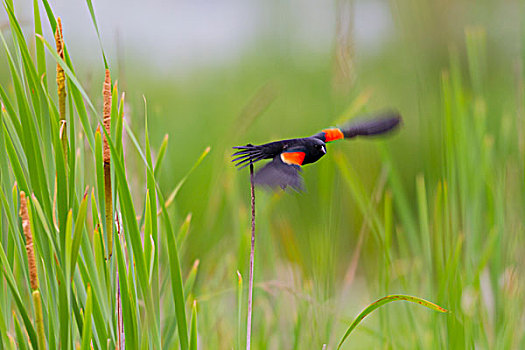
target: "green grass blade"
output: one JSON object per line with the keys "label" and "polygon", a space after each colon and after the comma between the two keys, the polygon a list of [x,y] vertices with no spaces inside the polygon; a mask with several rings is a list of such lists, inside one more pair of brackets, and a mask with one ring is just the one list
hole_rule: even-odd
{"label": "green grass blade", "polygon": [[86,3],[89,9],[92,21],[96,31],[99,43],[103,58],[104,61],[105,69],[109,69],[109,68],[105,54],[102,43],[102,41],[95,14],[92,2],[91,0],[86,0]]}
{"label": "green grass blade", "polygon": [[197,350],[197,338],[198,340],[197,333],[197,301],[195,300],[193,304],[192,313],[191,323],[190,332],[190,337],[189,350]]}
{"label": "green grass blade", "polygon": [[190,212],[180,227],[176,237],[177,245],[180,248],[184,242],[189,232],[191,221],[192,215]]}
{"label": "green grass blade", "polygon": [[[37,40],[35,44],[36,48],[36,54],[37,62],[38,76],[41,77],[46,74],[46,67],[45,54],[44,47],[42,43]],[[35,34],[43,35],[42,28],[39,6],[38,5],[38,0],[33,0],[34,18],[34,22]],[[43,83],[45,88],[47,88],[47,80],[43,78]]]}
{"label": "green grass blade", "polygon": [[389,295],[378,300],[367,307],[357,316],[349,327],[340,341],[338,345],[337,349],[340,349],[344,342],[351,333],[364,318],[372,312],[382,306],[388,303],[395,301],[407,301],[419,304],[426,307],[439,312],[447,313],[449,311],[439,306],[426,300],[417,297],[406,295]]}
{"label": "green grass blade", "polygon": [[162,196],[159,192],[159,202],[161,203],[164,222],[165,226],[169,257],[169,261],[171,280],[172,289],[175,307],[180,344],[181,349],[184,350],[188,349],[188,341],[187,324],[185,312],[185,300],[183,292],[183,288],[180,264],[176,241],[167,212],[166,206]]}
{"label": "green grass blade", "polygon": [[[146,218],[149,218],[149,236],[144,236],[147,240],[150,247],[153,246],[153,249],[150,248],[150,255],[147,260],[150,264],[150,278],[157,316],[155,321],[159,324],[159,333],[160,331],[160,301],[159,278],[159,244],[157,209],[156,181],[153,172],[147,171],[147,183],[146,210]],[[153,166],[151,156],[150,143],[149,138],[147,104],[145,98],[144,100],[145,117],[144,120],[145,148],[147,167],[151,169]],[[121,117],[119,127],[122,128],[123,122]]]}
{"label": "green grass blade", "polygon": [[91,350],[92,324],[92,293],[90,285],[88,285],[87,290],[87,297],[84,312],[83,326],[82,335],[82,339],[81,350]]}
{"label": "green grass blade", "polygon": [[163,140],[158,153],[154,169],[154,177],[157,178],[159,177],[159,174],[162,167],[163,160],[164,160],[168,144],[168,138],[169,140],[168,134],[166,134]]}
{"label": "green grass blade", "polygon": [[16,286],[15,280],[13,274],[7,267],[8,266],[6,257],[3,249],[0,249],[0,267],[2,270],[6,279],[8,285],[14,298],[15,303],[20,313],[22,318],[31,342],[32,346],[36,349],[38,349],[38,342],[36,332],[30,319],[26,308],[26,304],[23,302],[19,292]]}
{"label": "green grass blade", "polygon": [[66,349],[70,348],[70,312],[70,288],[69,269],[70,265],[69,260],[71,248],[71,238],[73,221],[72,216],[72,209],[68,213],[66,224],[66,230],[62,234],[60,238],[63,255],[61,260],[63,265],[65,263],[65,271],[57,276],[59,280],[59,310],[60,332],[60,339],[61,347]]}
{"label": "green grass blade", "polygon": [[177,194],[191,173],[195,170],[208,154],[212,148],[208,146],[199,157],[192,167],[188,172],[179,182],[175,187],[173,191],[171,192],[166,201],[166,206],[169,207],[174,200]]}
{"label": "green grass blade", "polygon": [[115,240],[115,248],[117,257],[118,269],[118,281],[120,288],[122,314],[122,318],[124,325],[124,327],[126,346],[131,349],[138,349],[138,325],[134,322],[136,319],[132,314],[134,311],[130,304],[130,299],[126,297],[130,295],[128,290],[127,271],[120,240],[117,236]]}
{"label": "green grass blade", "polygon": [[71,249],[70,268],[70,275],[72,279],[73,275],[77,261],[80,245],[87,211],[88,193],[89,189],[87,186],[82,200],[80,206],[75,223],[72,245]]}
{"label": "green grass blade", "polygon": [[237,287],[237,341],[237,349],[240,350],[242,349],[241,341],[242,337],[242,305],[243,285],[243,281],[241,273],[237,271],[238,278]]}
{"label": "green grass blade", "polygon": [[15,313],[13,313],[13,320],[15,328],[15,331],[17,339],[17,348],[21,350],[23,350],[28,349],[27,344],[27,340],[17,318]]}
{"label": "green grass blade", "polygon": [[190,293],[192,293],[196,278],[200,261],[200,260],[196,259],[184,283],[184,295],[186,299],[189,297]]}
{"label": "green grass blade", "polygon": [[[102,136],[101,135],[100,128],[97,128],[95,135],[95,156],[94,154],[95,166],[96,180],[97,186],[96,186],[98,202],[99,209],[101,213],[105,213],[105,201],[104,186],[103,163]],[[107,247],[109,242],[107,234],[106,220],[100,220],[103,234],[105,245]],[[109,251],[108,247],[106,251]]]}
{"label": "green grass blade", "polygon": [[[26,178],[25,172],[22,167],[22,165],[16,152],[10,137],[5,138],[6,151],[14,174],[21,191],[22,190],[30,193],[28,184]],[[3,132],[6,136],[8,133],[5,127],[5,125],[1,125],[4,131]]]}
{"label": "green grass blade", "polygon": [[340,171],[354,198],[359,206],[363,216],[363,219],[368,221],[369,226],[375,234],[374,237],[375,237],[380,248],[384,249],[384,240],[383,227],[377,212],[373,208],[370,202],[370,195],[366,194],[364,186],[357,174],[350,164],[341,153],[337,152],[334,156],[336,163],[338,166]]}
{"label": "green grass blade", "polygon": [[428,214],[428,204],[426,194],[425,180],[423,176],[419,175],[416,179],[416,184],[418,204],[420,227],[422,245],[422,249],[427,266],[427,270],[432,268],[432,252],[431,245],[430,228]]}

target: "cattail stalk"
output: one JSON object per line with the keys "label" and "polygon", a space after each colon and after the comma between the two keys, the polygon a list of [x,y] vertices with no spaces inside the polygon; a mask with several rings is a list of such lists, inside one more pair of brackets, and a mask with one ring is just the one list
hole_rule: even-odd
{"label": "cattail stalk", "polygon": [[39,349],[45,349],[45,339],[43,319],[43,315],[41,297],[39,289],[38,274],[36,263],[36,261],[29,217],[28,207],[25,192],[21,191],[20,194],[20,210],[19,214],[22,220],[22,226],[26,242],[26,251],[28,260],[30,281],[35,311],[35,320],[37,332]]}
{"label": "cattail stalk", "polygon": [[250,259],[249,282],[248,300],[247,323],[247,336],[246,349],[250,350],[251,340],[251,333],[252,313],[253,295],[254,265],[255,243],[255,201],[254,178],[254,172],[253,163],[250,163],[250,171],[251,193],[251,209],[252,214],[251,219],[251,246]]}
{"label": "cattail stalk", "polygon": [[[62,145],[64,150],[64,154],[67,160],[67,144],[68,146],[67,138],[66,115],[66,99],[65,78],[65,74],[63,69],[59,63],[57,63],[57,72],[56,76],[58,97],[59,103],[59,115],[60,125],[59,129],[60,131],[59,135],[62,142]],[[57,53],[60,58],[64,61],[64,44],[62,32],[62,26],[60,16],[57,20],[57,25],[55,33],[55,38]]]}
{"label": "cattail stalk", "polygon": [[[105,217],[107,234],[108,250],[107,259],[110,259],[112,255],[112,229],[113,225],[112,214],[113,210],[112,205],[112,191],[111,176],[110,153],[109,145],[106,137],[104,134],[103,143],[104,179],[105,203]],[[111,108],[112,102],[111,79],[109,70],[106,68],[105,79],[103,86],[103,125],[108,135],[110,135],[111,121]]]}

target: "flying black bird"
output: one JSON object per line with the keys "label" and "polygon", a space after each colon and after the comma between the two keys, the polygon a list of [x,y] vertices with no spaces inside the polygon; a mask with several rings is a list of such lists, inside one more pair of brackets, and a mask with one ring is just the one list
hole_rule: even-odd
{"label": "flying black bird", "polygon": [[398,112],[388,111],[379,114],[370,119],[351,122],[339,128],[333,128],[325,129],[310,137],[284,140],[272,142],[260,145],[250,145],[232,147],[237,151],[232,154],[233,160],[240,169],[264,159],[273,159],[257,172],[254,179],[255,183],[273,188],[279,187],[283,189],[289,186],[297,190],[303,190],[303,181],[299,173],[303,165],[315,162],[326,154],[326,143],[342,139],[348,139],[360,136],[370,136],[382,134],[391,131],[401,123],[401,117]]}

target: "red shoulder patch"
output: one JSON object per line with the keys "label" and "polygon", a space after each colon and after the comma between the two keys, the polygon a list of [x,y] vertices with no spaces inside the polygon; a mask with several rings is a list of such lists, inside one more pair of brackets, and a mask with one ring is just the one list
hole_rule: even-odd
{"label": "red shoulder patch", "polygon": [[301,166],[303,162],[305,157],[305,153],[303,152],[285,152],[280,155],[282,161],[287,164],[293,165],[297,165]]}
{"label": "red shoulder patch", "polygon": [[333,128],[329,129],[325,129],[321,131],[325,133],[325,142],[329,142],[341,139],[344,139],[344,135],[342,131],[340,129],[336,128]]}

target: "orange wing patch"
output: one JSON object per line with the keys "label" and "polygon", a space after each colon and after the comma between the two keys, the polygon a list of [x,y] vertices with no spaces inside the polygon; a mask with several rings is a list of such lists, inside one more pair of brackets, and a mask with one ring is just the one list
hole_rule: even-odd
{"label": "orange wing patch", "polygon": [[293,165],[297,165],[301,166],[303,162],[305,157],[305,153],[303,152],[285,152],[280,155],[282,161],[287,164]]}
{"label": "orange wing patch", "polygon": [[340,129],[336,128],[332,128],[330,129],[326,129],[321,131],[325,133],[325,142],[329,142],[341,139],[345,139],[344,138],[343,132]]}

